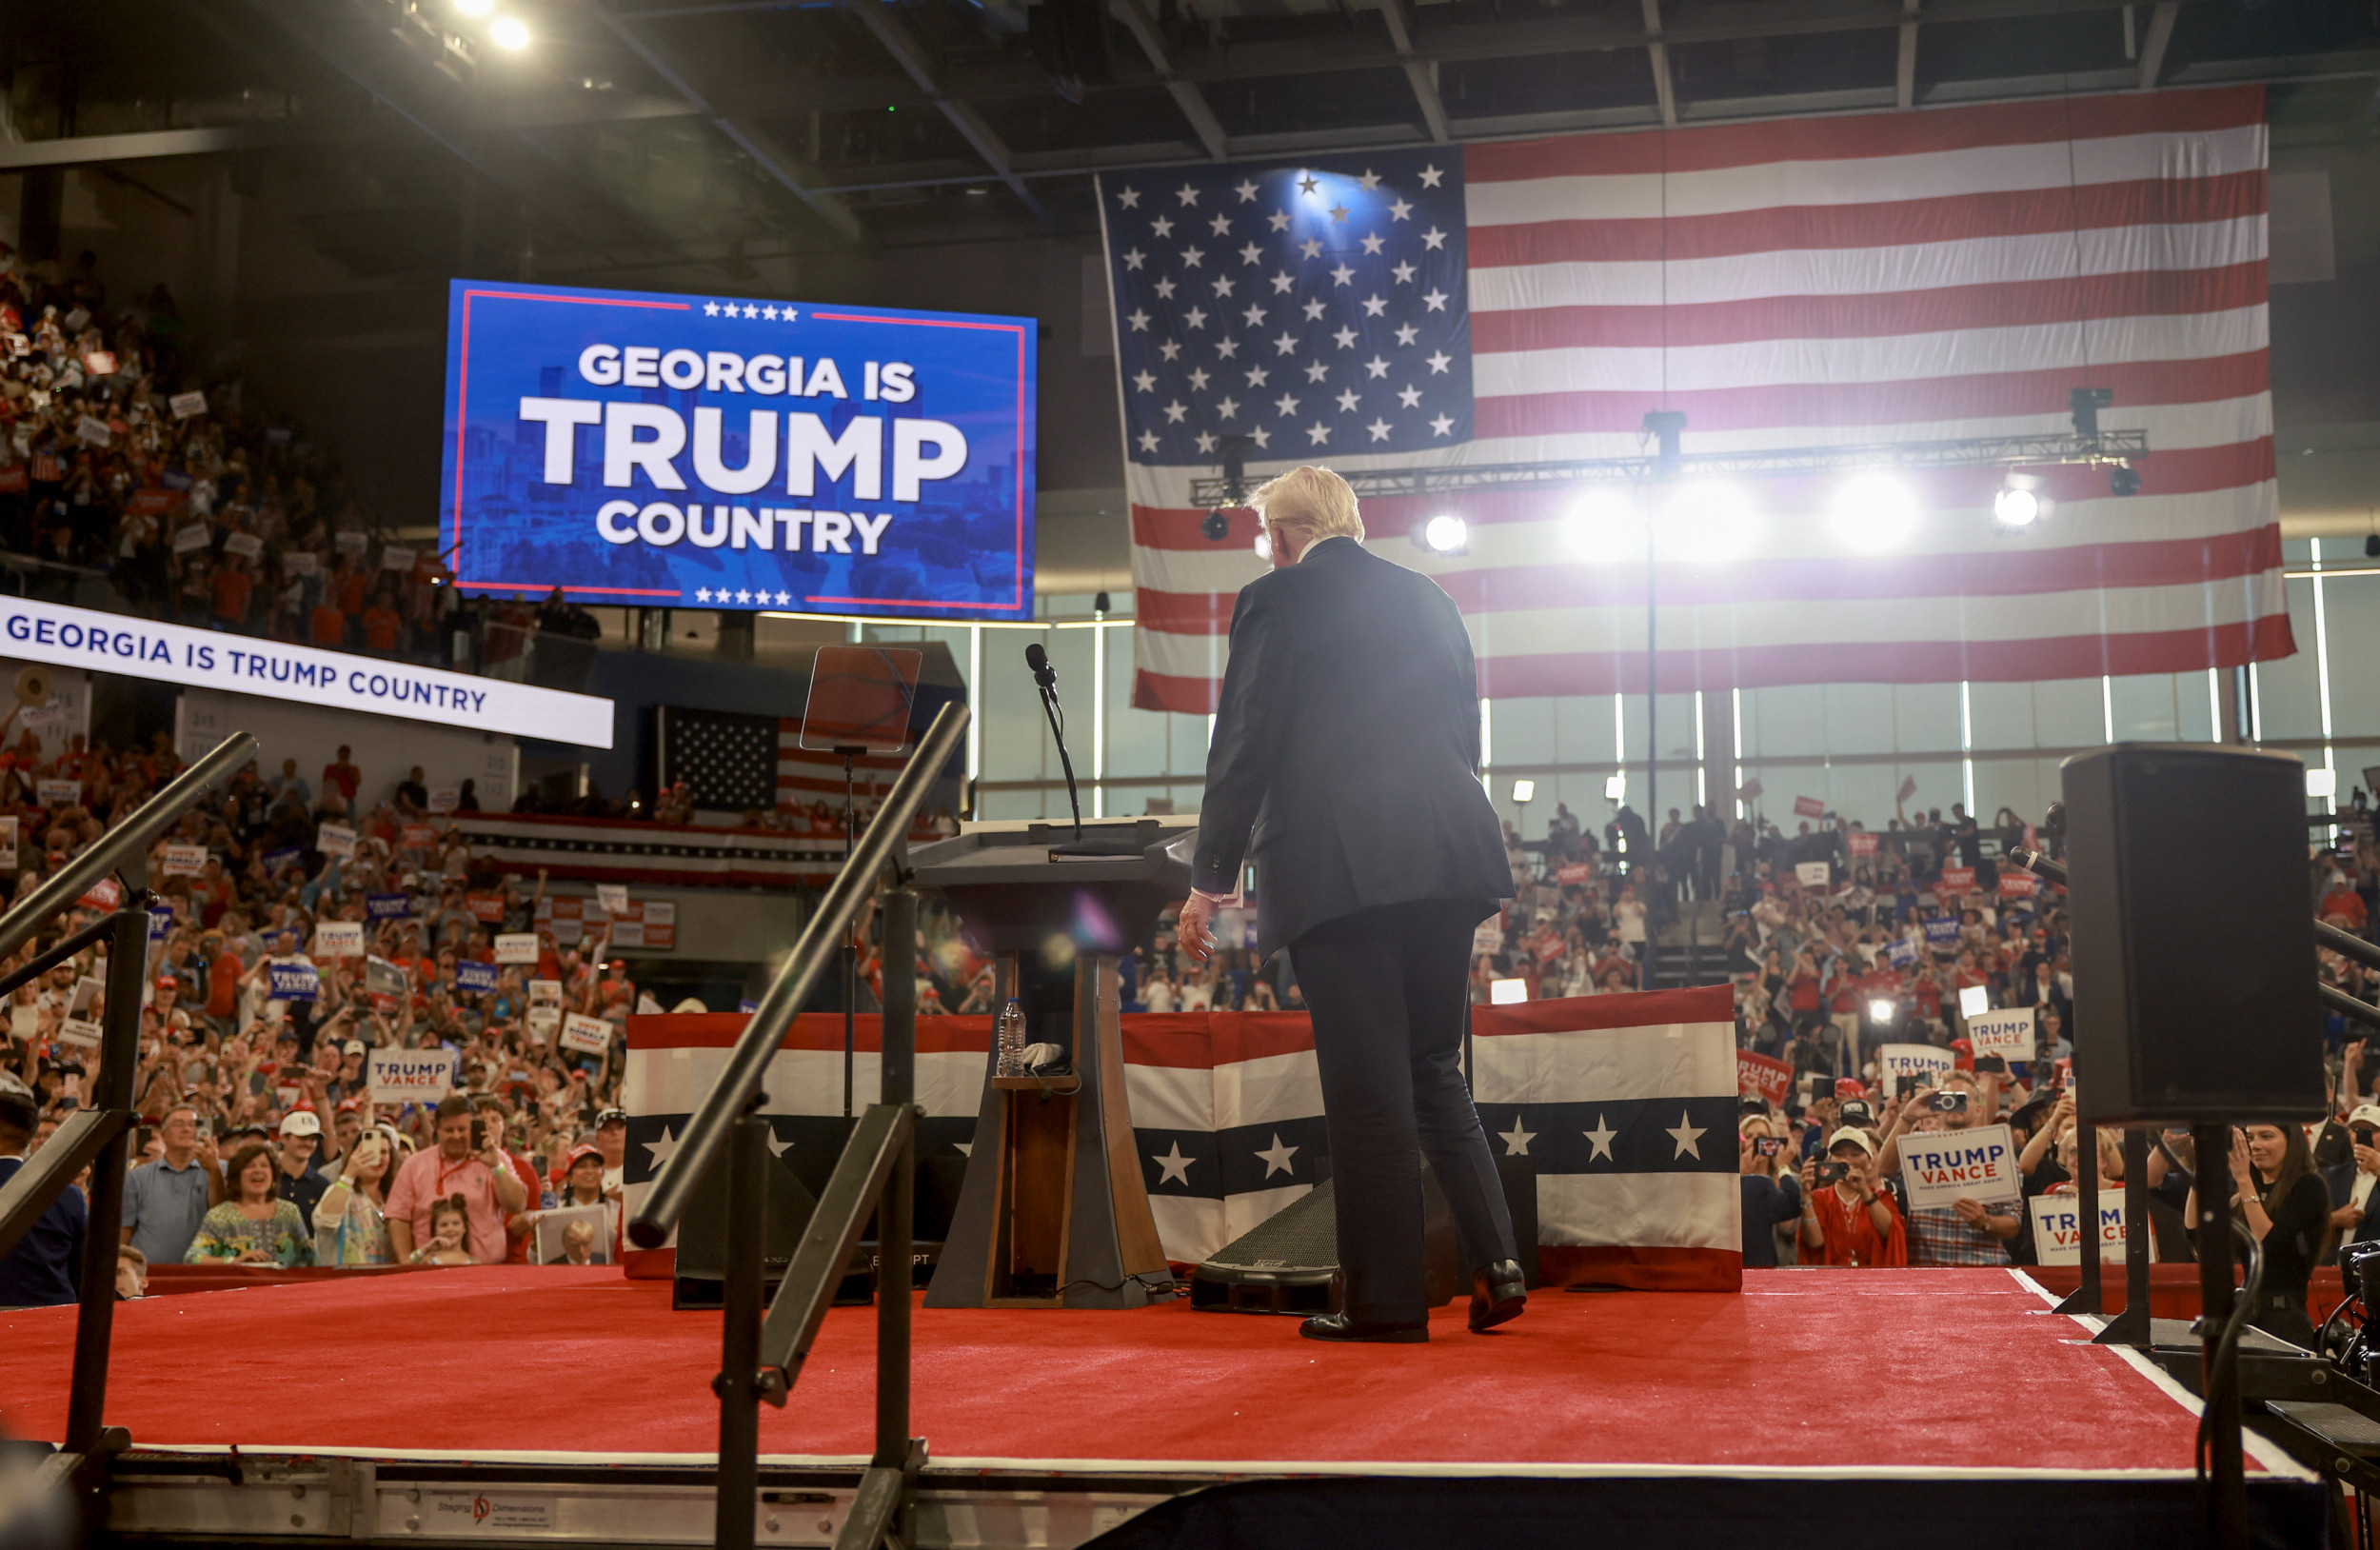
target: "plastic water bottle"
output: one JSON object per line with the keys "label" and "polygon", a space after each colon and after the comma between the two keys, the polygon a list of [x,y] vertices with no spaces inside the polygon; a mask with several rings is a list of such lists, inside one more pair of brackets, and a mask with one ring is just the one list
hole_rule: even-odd
{"label": "plastic water bottle", "polygon": [[1022,1055],[1025,1041],[1025,1017],[1019,1001],[1012,997],[1001,1012],[996,1030],[998,1058],[997,1074],[1004,1078],[1026,1075]]}

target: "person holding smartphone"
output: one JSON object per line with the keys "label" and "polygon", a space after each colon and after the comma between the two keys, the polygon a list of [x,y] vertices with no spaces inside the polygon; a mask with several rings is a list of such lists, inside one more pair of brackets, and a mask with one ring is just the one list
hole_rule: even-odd
{"label": "person holding smartphone", "polygon": [[524,1184],[502,1147],[501,1127],[480,1122],[469,1099],[454,1093],[438,1103],[432,1123],[436,1145],[415,1154],[402,1164],[388,1192],[386,1210],[391,1250],[399,1262],[409,1262],[415,1248],[429,1242],[433,1230],[429,1213],[435,1202],[461,1195],[468,1211],[468,1249],[479,1263],[502,1263],[507,1256],[506,1214],[526,1210],[530,1203]]}
{"label": "person holding smartphone", "polygon": [[1776,1228],[1797,1221],[1803,1212],[1798,1177],[1792,1169],[1776,1122],[1764,1115],[1746,1115],[1739,1123],[1739,1168],[1742,1203],[1742,1260],[1746,1268],[1772,1268],[1779,1264]]}
{"label": "person holding smartphone", "polygon": [[1874,1143],[1860,1129],[1838,1128],[1828,1141],[1824,1159],[1814,1158],[1802,1163],[1801,1263],[1847,1267],[1905,1267],[1908,1262],[1906,1233],[1898,1208],[1891,1194],[1878,1188]]}
{"label": "person holding smartphone", "polygon": [[[2313,1169],[2302,1127],[2294,1123],[2283,1125],[2258,1124],[2233,1128],[2230,1154],[2223,1160],[2229,1174],[2230,1216],[2257,1241],[2263,1256],[2262,1288],[2247,1321],[2257,1328],[2310,1350],[2318,1343],[2306,1302],[2311,1274],[2330,1244],[2329,1193]],[[2201,1190],[2193,1187],[2185,1205],[2185,1226],[2196,1230]],[[2201,1169],[2201,1184],[2220,1184],[2222,1174],[2211,1165]]]}
{"label": "person holding smartphone", "polygon": [[[2005,1203],[1989,1205],[1964,1196],[1949,1206],[1914,1208],[1908,1214],[1908,1262],[1913,1265],[2005,1265],[2012,1262],[2007,1245],[2018,1237],[2023,1223],[2016,1209]],[[1998,1111],[1999,1075],[1953,1070],[1943,1075],[1939,1086],[1914,1090],[1902,1105],[1882,1146],[1878,1167],[1889,1175],[1900,1168],[1899,1139],[1914,1130],[1961,1132],[1993,1123]]]}

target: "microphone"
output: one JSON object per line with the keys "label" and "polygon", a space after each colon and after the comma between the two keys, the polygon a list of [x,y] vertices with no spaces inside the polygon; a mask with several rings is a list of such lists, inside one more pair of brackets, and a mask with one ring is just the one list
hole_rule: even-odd
{"label": "microphone", "polygon": [[1073,816],[1074,840],[1078,845],[1083,840],[1076,778],[1062,734],[1062,723],[1056,686],[1057,675],[1042,646],[1037,642],[1026,645],[1024,656],[1037,683],[1045,712],[1061,759]]}

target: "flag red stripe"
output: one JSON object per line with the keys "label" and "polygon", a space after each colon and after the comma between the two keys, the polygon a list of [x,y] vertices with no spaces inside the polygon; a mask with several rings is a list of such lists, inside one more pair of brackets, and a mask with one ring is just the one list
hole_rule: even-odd
{"label": "flag red stripe", "polygon": [[2059,368],[2024,371],[1869,383],[1821,383],[1671,391],[1665,395],[1643,390],[1586,390],[1478,398],[1475,409],[1476,435],[1488,438],[1639,430],[1648,408],[1683,409],[1696,431],[1768,430],[1788,426],[1880,427],[2037,415],[2065,402],[2069,388],[2110,386],[2117,405],[2172,405],[2245,397],[2270,390],[2269,352],[2261,348],[2220,357]]}
{"label": "flag red stripe", "polygon": [[1540,1284],[1551,1287],[1603,1285],[1653,1291],[1741,1291],[1742,1261],[1740,1250],[1641,1246],[1538,1245]]}
{"label": "flag red stripe", "polygon": [[1497,1037],[1521,1034],[1604,1031],[1616,1028],[1735,1022],[1735,1010],[1732,986],[1723,984],[1675,990],[1631,993],[1626,995],[1549,999],[1511,1004],[1474,1007],[1471,1020],[1474,1037]]}
{"label": "flag red stripe", "polygon": [[2267,175],[2253,171],[2190,178],[2152,178],[2094,185],[1954,194],[1874,203],[1790,206],[1656,218],[1578,218],[1470,227],[1467,258],[1474,268],[1593,262],[1676,262],[1802,249],[1851,249],[2229,220],[2265,213]]}
{"label": "flag red stripe", "polygon": [[[1964,680],[2000,682],[2194,671],[2284,658],[2296,650],[2286,613],[2237,624],[2127,634],[1954,642],[1825,643],[1744,649],[1663,650],[1658,653],[1658,683],[1663,693],[1817,683],[1935,683]],[[1646,685],[1642,651],[1554,653],[1485,658],[1478,664],[1482,693],[1495,697],[1642,693]]]}
{"label": "flag red stripe", "polygon": [[1135,708],[1174,713],[1207,715],[1215,713],[1220,701],[1220,678],[1194,678],[1156,673],[1136,666],[1132,703]]}
{"label": "flag red stripe", "polygon": [[2214,268],[2137,272],[1943,288],[1883,294],[1762,297],[1733,301],[1674,306],[1562,306],[1513,311],[1475,311],[1471,319],[1475,354],[1571,348],[1690,348],[1790,340],[1868,338],[2158,315],[2198,314],[2261,306],[2267,297],[2267,264],[2259,260]]}
{"label": "flag red stripe", "polygon": [[2262,87],[2088,96],[2051,106],[2036,102],[1981,105],[1898,114],[1888,121],[1870,115],[1769,120],[1740,125],[1700,127],[1676,133],[1582,134],[1463,148],[1463,174],[1466,182],[1493,182],[1563,176],[1674,173],[1810,160],[1853,160],[2003,146],[2034,145],[2133,134],[2202,132],[2261,124],[2266,112]]}

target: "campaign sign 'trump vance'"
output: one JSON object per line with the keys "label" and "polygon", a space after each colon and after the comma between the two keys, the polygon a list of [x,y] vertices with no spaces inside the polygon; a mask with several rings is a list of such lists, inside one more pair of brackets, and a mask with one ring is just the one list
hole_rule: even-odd
{"label": "campaign sign 'trump vance'", "polygon": [[459,281],[451,281],[441,525],[457,585],[468,591],[543,595],[555,586],[584,603],[981,619],[1027,618],[1032,605],[1035,319]]}

